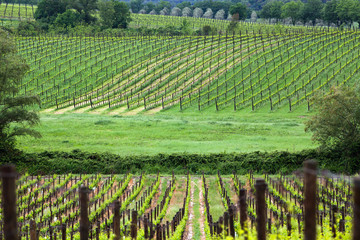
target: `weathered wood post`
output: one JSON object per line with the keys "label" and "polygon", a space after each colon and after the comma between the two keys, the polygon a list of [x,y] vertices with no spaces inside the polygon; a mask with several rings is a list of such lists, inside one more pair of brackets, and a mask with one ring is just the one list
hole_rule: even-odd
{"label": "weathered wood post", "polygon": [[240,189],[239,193],[240,211],[240,220],[241,228],[244,230],[247,226],[246,227],[247,217],[247,209],[246,196],[247,194],[246,189]]}
{"label": "weathered wood post", "polygon": [[267,221],[266,213],[266,209],[265,192],[267,185],[264,179],[257,179],[255,184],[256,194],[256,210],[257,220],[256,218],[257,224],[257,234],[258,240],[265,240],[266,238],[266,219]]}
{"label": "weathered wood post", "polygon": [[115,239],[118,240],[120,239],[120,201],[116,200],[114,203],[114,208],[113,225],[113,231],[115,235]]}
{"label": "weathered wood post", "polygon": [[131,227],[131,237],[132,239],[136,239],[137,237],[137,218],[138,214],[136,210],[135,212],[133,209],[131,216],[132,214],[131,218],[132,216]]}
{"label": "weathered wood post", "polygon": [[66,240],[66,224],[64,223],[63,222],[61,226],[62,236],[62,240]]}
{"label": "weathered wood post", "polygon": [[307,240],[316,240],[316,204],[317,182],[317,165],[316,161],[312,160],[308,160],[304,162],[304,181],[305,195],[304,204],[305,210],[304,239]]}
{"label": "weathered wood post", "polygon": [[38,239],[36,237],[36,224],[34,220],[32,219],[30,222],[30,240],[34,240]]}
{"label": "weathered wood post", "polygon": [[354,201],[354,205],[353,214],[354,214],[353,221],[353,240],[355,240],[360,239],[360,177],[355,177],[353,181],[354,181],[354,187],[353,191],[354,197],[353,196]]}
{"label": "weathered wood post", "polygon": [[89,202],[88,195],[88,187],[83,186],[81,187],[80,188],[79,194],[80,206],[80,240],[88,240],[89,236],[89,227],[88,208],[88,200]]}
{"label": "weathered wood post", "polygon": [[232,204],[229,209],[229,216],[230,226],[229,224],[230,232],[230,237],[231,235],[234,239],[235,237],[235,233],[234,222],[234,218],[235,206]]}
{"label": "weathered wood post", "polygon": [[5,165],[1,167],[2,189],[2,196],[3,218],[3,224],[4,240],[13,240],[18,239],[17,226],[16,202],[16,171],[15,166],[11,165]]}

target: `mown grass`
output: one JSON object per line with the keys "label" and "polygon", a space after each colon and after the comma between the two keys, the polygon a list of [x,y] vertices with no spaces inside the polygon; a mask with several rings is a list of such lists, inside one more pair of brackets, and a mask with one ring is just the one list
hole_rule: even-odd
{"label": "mown grass", "polygon": [[75,149],[91,152],[108,152],[123,155],[138,155],[142,154],[153,155],[160,153],[208,153],[231,152],[274,151],[288,151],[293,152],[316,147],[311,140],[311,134],[304,131],[304,122],[310,114],[300,107],[291,113],[285,107],[274,112],[263,109],[252,112],[247,108],[236,112],[225,110],[217,112],[213,109],[206,110],[201,112],[191,109],[181,112],[177,109],[172,109],[153,115],[116,116],[89,114],[41,114],[41,124],[35,128],[44,136],[39,139],[24,137],[18,138],[18,147],[26,152],[59,151],[71,151]]}

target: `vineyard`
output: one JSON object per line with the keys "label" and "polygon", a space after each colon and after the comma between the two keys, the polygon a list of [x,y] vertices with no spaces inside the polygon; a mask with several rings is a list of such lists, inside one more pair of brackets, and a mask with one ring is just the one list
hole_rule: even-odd
{"label": "vineyard", "polygon": [[38,6],[34,5],[26,4],[11,3],[5,2],[7,3],[1,3],[0,6],[0,18],[6,19],[19,20],[29,20],[34,19],[34,14]]}
{"label": "vineyard", "polygon": [[42,107],[54,111],[61,109],[68,111],[76,109],[79,113],[95,109],[99,112],[110,111],[117,113],[146,111],[151,109],[155,112],[173,107],[182,110],[189,108],[200,110],[210,108],[218,110],[248,108],[255,110],[262,107],[272,110],[284,106],[290,110],[299,105],[305,104],[309,110],[311,106],[310,98],[319,90],[327,91],[331,86],[354,84],[359,75],[359,31],[308,28],[310,29],[287,29],[277,32],[248,30],[229,35],[203,36],[96,36],[92,37],[72,36],[65,37],[55,36],[21,37],[16,38],[19,53],[31,67],[21,84],[21,94],[37,94],[41,99]]}
{"label": "vineyard", "polygon": [[[5,226],[0,233],[7,238],[11,232],[11,223],[7,217],[11,209],[17,211],[18,233],[23,239],[49,238],[76,239],[85,234],[92,239],[106,239],[110,237],[126,236],[131,239],[217,239],[230,235],[238,239],[283,239],[301,239],[304,233],[308,239],[314,239],[317,230],[318,239],[351,239],[353,213],[356,219],[355,224],[359,225],[359,180],[355,177],[353,193],[351,176],[334,176],[326,174],[316,176],[316,165],[311,161],[307,161],[303,172],[296,175],[263,175],[254,177],[251,172],[245,176],[239,176],[235,173],[231,176],[189,176],[172,175],[168,176],[140,174],[135,176],[130,174],[120,175],[75,175],[71,174],[42,176],[16,175],[13,167],[2,167],[2,193],[6,192],[8,197],[2,200],[6,210],[1,216]],[[353,228],[354,236],[358,233],[359,229]],[[17,207],[10,208],[16,202]],[[16,190],[11,188],[16,185]]]}

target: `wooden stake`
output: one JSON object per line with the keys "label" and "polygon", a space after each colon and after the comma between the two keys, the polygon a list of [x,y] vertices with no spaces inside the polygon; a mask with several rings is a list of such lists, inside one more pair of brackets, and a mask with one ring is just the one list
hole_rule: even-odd
{"label": "wooden stake", "polygon": [[304,204],[305,210],[304,239],[307,240],[316,240],[316,205],[317,179],[317,175],[316,173],[317,169],[317,165],[316,161],[312,160],[308,160],[304,162],[304,181],[305,195]]}
{"label": "wooden stake", "polygon": [[115,236],[115,238],[113,239],[119,240],[120,238],[120,201],[116,200],[114,203],[114,208],[113,225],[113,229]]}
{"label": "wooden stake", "polygon": [[354,185],[353,189],[354,195],[353,200],[354,198],[354,204],[353,215],[354,213],[353,222],[353,240],[355,240],[360,239],[360,177],[355,177],[354,180]]}
{"label": "wooden stake", "polygon": [[83,186],[81,187],[80,188],[79,195],[80,203],[80,240],[88,240],[89,236],[89,227],[88,208],[88,200],[89,202],[88,195],[88,187]]}
{"label": "wooden stake", "polygon": [[266,240],[266,219],[267,221],[266,214],[266,209],[265,192],[267,185],[264,179],[257,179],[255,184],[256,194],[256,201],[257,229],[257,234],[258,240]]}
{"label": "wooden stake", "polygon": [[5,165],[1,167],[2,189],[2,202],[3,212],[2,210],[3,218],[3,228],[4,236],[5,240],[13,240],[18,239],[17,226],[16,202],[16,171],[15,166],[11,165]]}

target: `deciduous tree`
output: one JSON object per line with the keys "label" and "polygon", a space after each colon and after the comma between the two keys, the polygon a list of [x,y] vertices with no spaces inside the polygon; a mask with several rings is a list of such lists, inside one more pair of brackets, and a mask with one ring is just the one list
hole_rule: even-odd
{"label": "deciduous tree", "polygon": [[38,97],[30,96],[17,95],[19,92],[19,86],[24,75],[29,68],[27,64],[16,54],[16,47],[11,38],[8,34],[1,30],[0,31],[0,156],[4,155],[8,155],[12,153],[15,147],[15,137],[19,136],[28,135],[36,137],[40,137],[40,134],[36,131],[29,128],[29,127],[39,123],[39,117],[36,112],[28,110],[28,107],[39,103]]}
{"label": "deciduous tree", "polygon": [[320,143],[323,148],[338,149],[340,148],[349,153],[358,152],[358,148],[360,145],[360,96],[359,92],[346,87],[340,88],[332,88],[330,92],[324,96],[318,95],[314,97],[314,104],[316,108],[316,114],[309,119],[306,123],[306,131],[311,131],[313,134],[312,139],[317,142]]}

